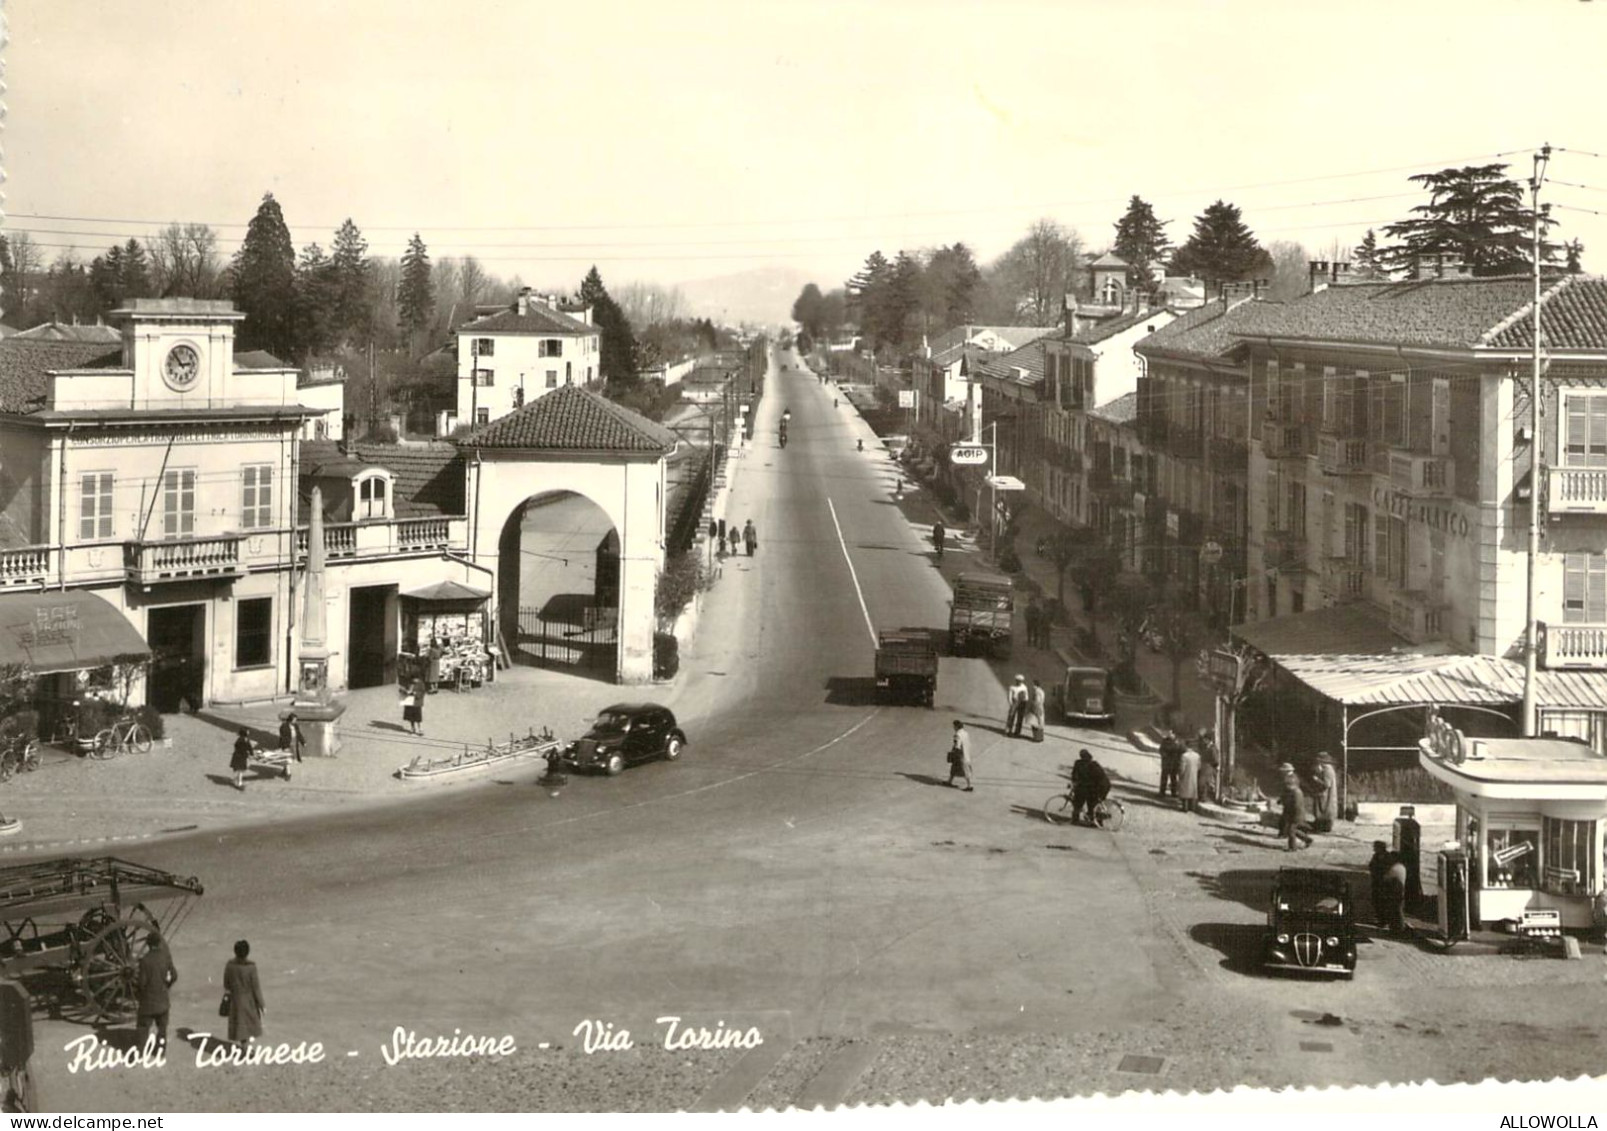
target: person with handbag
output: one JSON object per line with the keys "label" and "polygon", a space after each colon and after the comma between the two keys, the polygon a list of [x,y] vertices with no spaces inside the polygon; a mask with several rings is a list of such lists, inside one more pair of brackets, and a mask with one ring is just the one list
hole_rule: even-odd
{"label": "person with handbag", "polygon": [[956,779],[963,777],[965,784],[963,788],[965,792],[973,792],[970,736],[961,719],[955,719],[953,723],[954,733],[950,750],[948,754],[949,776],[946,784],[951,787],[955,786]]}
{"label": "person with handbag", "polygon": [[248,941],[241,939],[234,944],[234,957],[226,963],[223,980],[224,992],[219,1008],[219,1015],[228,1018],[228,1040],[237,1042],[254,1040],[262,1036],[262,1018],[265,1008],[256,964],[249,959],[250,946]]}
{"label": "person with handbag", "polygon": [[401,700],[403,711],[403,721],[408,724],[410,734],[422,735],[422,706],[425,689],[422,681],[416,679],[409,683],[404,683]]}

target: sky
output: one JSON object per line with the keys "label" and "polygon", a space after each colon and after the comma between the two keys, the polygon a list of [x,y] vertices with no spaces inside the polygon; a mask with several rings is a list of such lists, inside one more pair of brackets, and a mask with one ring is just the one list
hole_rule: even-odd
{"label": "sky", "polygon": [[1060,220],[1102,251],[1131,194],[1151,201],[1179,244],[1204,206],[1219,198],[1237,204],[1261,241],[1294,240],[1324,259],[1426,199],[1406,177],[1450,165],[1505,160],[1524,182],[1540,144],[1556,147],[1542,199],[1554,203],[1562,237],[1583,239],[1587,270],[1607,271],[1607,139],[1596,75],[1607,44],[1607,0],[1478,0],[1324,4],[1189,0],[1019,2],[682,0],[676,3],[366,0],[319,2],[6,0],[5,227],[91,254],[174,221],[210,222],[231,254],[265,191],[280,201],[295,244],[322,243],[350,215],[379,255],[398,256],[416,229],[435,258],[473,253],[494,273],[550,289],[571,290],[594,262],[607,282],[675,283],[781,264],[837,286],[869,255],[966,241],[984,262],[1006,250],[1039,216]]}

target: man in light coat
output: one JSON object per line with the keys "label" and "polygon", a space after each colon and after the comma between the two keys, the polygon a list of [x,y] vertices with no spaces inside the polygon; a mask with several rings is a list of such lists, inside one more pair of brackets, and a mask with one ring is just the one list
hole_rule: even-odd
{"label": "man in light coat", "polygon": [[1040,681],[1034,678],[1031,688],[1028,709],[1029,724],[1032,732],[1032,742],[1043,743],[1046,715],[1046,693]]}
{"label": "man in light coat", "polygon": [[1196,812],[1199,796],[1200,773],[1202,762],[1201,754],[1192,746],[1187,746],[1181,755],[1176,780],[1176,793],[1184,812]]}

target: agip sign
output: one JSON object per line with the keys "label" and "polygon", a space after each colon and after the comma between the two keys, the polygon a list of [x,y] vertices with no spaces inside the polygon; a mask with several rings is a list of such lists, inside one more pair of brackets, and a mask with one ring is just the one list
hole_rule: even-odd
{"label": "agip sign", "polygon": [[986,447],[978,445],[957,445],[950,448],[950,462],[955,465],[981,465],[988,463],[988,451]]}

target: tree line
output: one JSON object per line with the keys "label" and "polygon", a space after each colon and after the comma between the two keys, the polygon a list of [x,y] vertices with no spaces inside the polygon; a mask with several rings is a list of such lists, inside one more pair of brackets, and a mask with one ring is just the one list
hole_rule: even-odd
{"label": "tree line", "polygon": [[[1125,285],[1155,298],[1162,275],[1195,277],[1213,294],[1229,283],[1265,280],[1270,299],[1290,300],[1307,291],[1310,260],[1350,261],[1352,277],[1364,279],[1420,279],[1444,272],[1453,264],[1477,278],[1531,272],[1534,214],[1524,203],[1524,189],[1507,175],[1504,163],[1449,168],[1408,178],[1429,196],[1404,219],[1385,226],[1382,242],[1372,229],[1353,250],[1334,245],[1317,255],[1293,240],[1262,244],[1243,220],[1240,207],[1219,198],[1195,217],[1189,238],[1175,247],[1151,204],[1135,193],[1114,225],[1109,251],[1126,262]],[[871,351],[906,352],[948,328],[966,323],[1047,326],[1060,322],[1067,299],[1093,301],[1089,253],[1077,232],[1048,217],[1037,220],[1003,255],[982,266],[964,243],[899,252],[890,260],[876,249],[852,278],[828,292],[811,282],[802,289],[791,310],[804,346],[836,337],[852,324]],[[1548,237],[1557,222],[1545,213],[1541,218],[1543,266],[1574,272],[1582,271],[1583,245],[1577,240],[1559,244]]]}

